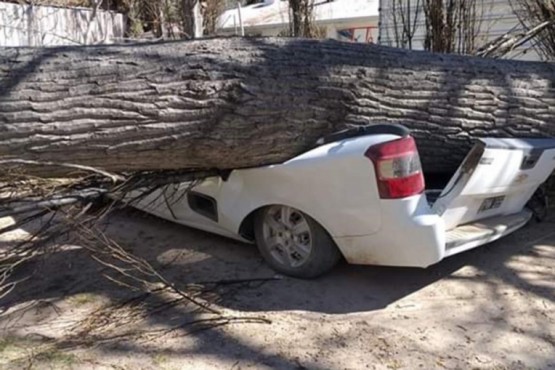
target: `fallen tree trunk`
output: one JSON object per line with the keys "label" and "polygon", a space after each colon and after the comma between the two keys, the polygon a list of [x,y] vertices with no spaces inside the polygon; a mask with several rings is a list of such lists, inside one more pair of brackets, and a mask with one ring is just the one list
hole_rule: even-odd
{"label": "fallen tree trunk", "polygon": [[555,64],[492,60],[452,55],[443,55],[327,40],[226,38],[186,42],[113,46],[52,48],[46,49],[0,48],[0,159],[21,159],[80,164],[115,172],[121,171],[212,168],[225,169],[255,166],[283,161],[309,148],[321,136],[352,124],[399,123],[412,128],[420,149],[425,170],[433,172],[452,171],[466,153],[474,136],[508,136],[525,137],[555,135]]}
{"label": "fallen tree trunk", "polygon": [[[550,64],[499,61],[327,41],[288,39],[244,39],[232,38],[158,44],[40,49],[14,48],[0,49],[0,216],[14,216],[14,223],[0,228],[0,235],[40,219],[41,229],[22,242],[0,249],[0,298],[12,292],[19,281],[12,274],[22,266],[57,250],[49,244],[74,230],[78,238],[101,247],[88,247],[96,260],[113,257],[124,265],[105,263],[126,277],[125,284],[153,271],[117,249],[95,226],[120,204],[96,202],[106,193],[125,195],[141,188],[131,203],[172,182],[193,180],[216,174],[221,170],[281,162],[313,146],[320,136],[351,126],[378,123],[401,123],[411,128],[417,139],[426,172],[453,171],[467,151],[474,136],[542,136],[555,134],[555,66]],[[51,179],[33,175],[66,175],[77,170],[81,174],[63,179]],[[13,165],[26,166],[27,174],[2,172]]]}

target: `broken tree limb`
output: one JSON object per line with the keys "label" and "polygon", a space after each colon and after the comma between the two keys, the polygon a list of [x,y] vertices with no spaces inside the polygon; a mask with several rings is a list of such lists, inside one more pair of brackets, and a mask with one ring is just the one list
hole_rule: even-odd
{"label": "broken tree limb", "polygon": [[[82,172],[89,172],[96,173],[111,179],[112,182],[115,183],[123,180],[123,177],[116,174],[112,174],[102,170],[88,166],[81,165],[68,163],[58,163],[45,161],[41,161],[18,159],[7,159],[5,160],[0,160],[0,166],[7,166],[28,165],[37,167],[42,168],[54,167],[55,168],[63,168],[77,171]],[[47,173],[48,171],[46,168],[45,170]]]}
{"label": "broken tree limb", "polygon": [[466,153],[474,137],[489,136],[529,137],[555,135],[555,64],[497,60],[431,53],[325,40],[224,38],[185,42],[43,49],[0,48],[0,158],[5,159],[39,160],[89,166],[111,172],[189,169],[232,169],[282,162],[312,147],[319,137],[352,125],[380,123],[400,123],[411,128],[419,146],[425,170],[429,172],[453,171]]}
{"label": "broken tree limb", "polygon": [[535,37],[546,29],[553,26],[555,24],[555,20],[543,22],[525,31],[521,31],[517,32],[513,29],[488,43],[478,50],[474,55],[483,57],[494,58],[501,58],[535,38]]}
{"label": "broken tree limb", "polygon": [[84,203],[98,198],[107,192],[105,189],[98,189],[91,188],[63,195],[55,195],[45,200],[41,199],[26,199],[26,200],[14,203],[9,203],[6,205],[0,203],[0,218],[6,217],[10,217],[31,212],[39,212],[46,209],[52,209],[52,210],[79,202],[83,202]]}

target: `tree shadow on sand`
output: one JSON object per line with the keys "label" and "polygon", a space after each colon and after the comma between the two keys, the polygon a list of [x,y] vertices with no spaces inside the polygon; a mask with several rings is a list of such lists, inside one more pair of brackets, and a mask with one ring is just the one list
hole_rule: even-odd
{"label": "tree shadow on sand", "polygon": [[[264,312],[294,311],[339,314],[378,311],[443,279],[474,279],[491,282],[491,299],[503,304],[506,297],[496,290],[498,280],[551,302],[555,301],[552,290],[547,287],[532,285],[511,269],[508,261],[516,255],[534,255],[534,246],[551,235],[554,222],[528,226],[537,232],[537,241],[523,240],[518,233],[503,240],[449,259],[427,269],[371,267],[342,264],[325,276],[312,280],[301,280],[290,278],[275,278],[275,274],[265,266],[254,247],[164,221],[137,211],[124,210],[111,216],[106,234],[158,268],[169,281],[186,290],[194,284],[202,292],[201,297],[226,310],[228,315],[242,317],[265,317]],[[224,320],[199,322],[210,317],[173,296],[152,294],[147,297],[117,285],[103,277],[109,270],[90,259],[85,251],[77,247],[48,256],[40,266],[28,266],[38,269],[34,279],[22,284],[17,291],[2,302],[0,308],[21,307],[17,312],[7,311],[1,321],[6,333],[19,334],[22,328],[41,324],[37,309],[54,312],[57,305],[62,306],[72,297],[91,295],[102,301],[108,309],[100,309],[73,323],[72,330],[61,340],[41,339],[45,348],[61,350],[92,346],[111,353],[149,353],[155,350],[155,341],[178,336],[193,336],[197,343],[194,349],[188,347],[164,350],[167,355],[190,355],[197,354],[255,359],[270,366],[290,368],[293,360],[253,348],[239,338],[226,336],[225,331],[214,328],[228,323]],[[476,267],[482,273],[472,278],[452,276],[454,272],[468,265]],[[241,325],[261,325],[261,330],[272,330],[272,324],[259,323]],[[500,322],[498,330],[506,330]]]}

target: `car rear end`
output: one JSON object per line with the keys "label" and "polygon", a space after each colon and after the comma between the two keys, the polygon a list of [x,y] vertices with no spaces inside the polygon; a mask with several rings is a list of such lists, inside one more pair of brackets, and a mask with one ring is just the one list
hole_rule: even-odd
{"label": "car rear end", "polygon": [[410,135],[405,134],[367,148],[363,155],[368,159],[368,164],[374,172],[378,191],[377,205],[381,211],[381,224],[377,231],[363,235],[345,235],[333,238],[349,263],[401,266],[425,267],[438,262],[444,258],[495,240],[525,225],[531,217],[531,212],[524,207],[535,191],[551,174],[555,165],[555,139],[487,139],[480,141],[463,162],[447,186],[436,193],[433,204],[426,194],[423,174],[415,141]]}
{"label": "car rear end", "polygon": [[443,259],[443,247],[445,243],[445,231],[442,219],[431,210],[425,195],[425,181],[415,140],[407,132],[390,140],[369,146],[363,154],[367,161],[368,170],[374,172],[377,189],[376,200],[373,206],[380,208],[381,218],[380,228],[375,232],[363,235],[352,235],[333,238],[349,263],[401,266],[427,266]]}

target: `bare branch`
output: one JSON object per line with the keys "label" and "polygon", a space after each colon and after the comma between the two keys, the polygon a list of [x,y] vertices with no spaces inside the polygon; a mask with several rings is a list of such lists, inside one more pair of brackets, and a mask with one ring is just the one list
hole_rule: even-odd
{"label": "bare branch", "polygon": [[504,56],[525,44],[535,38],[545,30],[555,25],[555,19],[553,20],[544,22],[537,25],[525,32],[514,32],[512,30],[485,45],[477,51],[476,55],[478,56],[485,57],[500,58]]}
{"label": "bare branch", "polygon": [[61,163],[44,161],[40,161],[17,159],[0,159],[0,165],[25,165],[57,167],[63,167],[90,172],[96,173],[102,175],[111,179],[114,183],[123,180],[123,177],[100,169],[88,166],[74,164],[68,163]]}

